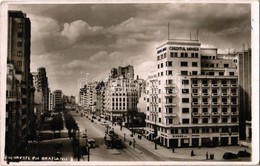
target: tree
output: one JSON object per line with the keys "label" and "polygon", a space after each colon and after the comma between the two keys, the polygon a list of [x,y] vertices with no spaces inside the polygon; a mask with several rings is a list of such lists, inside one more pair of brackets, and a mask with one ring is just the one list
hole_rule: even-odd
{"label": "tree", "polygon": [[53,131],[55,135],[55,131],[58,130],[59,130],[59,135],[60,133],[60,129],[61,131],[64,127],[63,124],[63,120],[61,115],[58,115],[54,116],[52,121],[51,124],[51,128]]}

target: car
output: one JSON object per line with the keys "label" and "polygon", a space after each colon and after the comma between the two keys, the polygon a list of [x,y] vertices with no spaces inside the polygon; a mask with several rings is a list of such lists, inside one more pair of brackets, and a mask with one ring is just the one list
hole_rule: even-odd
{"label": "car", "polygon": [[237,154],[238,157],[251,157],[251,153],[250,153],[245,150],[243,151],[239,151]]}
{"label": "car", "polygon": [[86,133],[84,133],[80,136],[83,138],[86,138],[87,137]]}
{"label": "car", "polygon": [[91,118],[91,122],[94,122],[93,118],[92,120]]}
{"label": "car", "polygon": [[226,154],[225,152],[222,158],[225,159],[233,159],[237,158],[237,154],[235,154],[230,152],[226,152]]}
{"label": "car", "polygon": [[101,119],[98,119],[98,121],[101,121]]}

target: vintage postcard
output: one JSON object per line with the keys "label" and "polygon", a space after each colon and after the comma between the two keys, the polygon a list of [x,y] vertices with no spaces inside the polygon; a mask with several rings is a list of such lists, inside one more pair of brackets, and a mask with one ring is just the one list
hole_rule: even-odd
{"label": "vintage postcard", "polygon": [[255,165],[259,163],[259,2],[255,0],[218,1],[101,1],[2,1],[1,8],[1,165],[138,165]]}

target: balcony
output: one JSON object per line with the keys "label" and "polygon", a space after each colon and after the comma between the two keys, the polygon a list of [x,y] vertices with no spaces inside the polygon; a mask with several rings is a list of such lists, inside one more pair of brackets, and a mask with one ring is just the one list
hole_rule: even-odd
{"label": "balcony", "polygon": [[202,96],[209,96],[209,94],[207,93],[202,93]]}
{"label": "balcony", "polygon": [[212,93],[212,96],[218,96],[218,93]]}
{"label": "balcony", "polygon": [[199,103],[197,102],[192,102],[192,105],[199,105]]}
{"label": "balcony", "polygon": [[219,116],[221,115],[217,112],[212,112],[212,116]]}
{"label": "balcony", "polygon": [[222,102],[222,105],[228,105],[228,103],[226,102]]}
{"label": "balcony", "polygon": [[192,87],[199,87],[199,85],[197,84],[192,84]]}
{"label": "balcony", "polygon": [[219,84],[213,84],[210,86],[215,87],[219,87]]}
{"label": "balcony", "polygon": [[200,115],[200,113],[194,112],[192,114],[193,117],[199,117]]}
{"label": "balcony", "polygon": [[222,93],[221,97],[222,96],[228,96],[228,94],[226,93]]}
{"label": "balcony", "polygon": [[231,112],[231,115],[236,116],[238,115],[238,112]]}
{"label": "balcony", "polygon": [[229,113],[227,112],[222,112],[221,115],[224,116],[229,116]]}
{"label": "balcony", "polygon": [[166,107],[169,107],[176,106],[176,103],[164,103],[165,108]]}
{"label": "balcony", "polygon": [[202,87],[209,87],[209,85],[207,84],[202,84]]}
{"label": "balcony", "polygon": [[238,85],[236,84],[231,84],[231,87],[238,87]]}
{"label": "balcony", "polygon": [[197,93],[192,93],[192,96],[199,96],[199,94]]}
{"label": "balcony", "polygon": [[209,105],[209,103],[207,102],[202,102],[202,105]]}
{"label": "balcony", "polygon": [[219,103],[217,102],[212,102],[212,105],[219,105]]}
{"label": "balcony", "polygon": [[231,96],[238,96],[238,94],[236,93],[231,93]]}
{"label": "balcony", "polygon": [[228,87],[228,84],[222,84],[221,87]]}
{"label": "balcony", "polygon": [[176,87],[176,84],[165,84],[164,87],[167,88],[172,88]]}
{"label": "balcony", "polygon": [[175,97],[177,95],[174,93],[165,93],[164,96],[167,97]]}
{"label": "balcony", "polygon": [[163,115],[167,118],[176,117],[177,117],[177,114],[175,113],[167,113]]}
{"label": "balcony", "polygon": [[206,115],[207,117],[210,116],[210,113],[207,112],[203,112],[202,115],[203,116],[205,117]]}

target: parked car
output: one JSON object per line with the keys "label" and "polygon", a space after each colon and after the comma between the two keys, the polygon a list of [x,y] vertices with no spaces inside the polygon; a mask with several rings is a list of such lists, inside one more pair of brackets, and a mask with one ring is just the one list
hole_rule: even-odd
{"label": "parked car", "polygon": [[229,152],[228,152],[224,153],[224,154],[222,158],[225,159],[233,159],[237,158],[237,155],[233,153]]}
{"label": "parked car", "polygon": [[93,118],[92,120],[91,118],[91,122],[94,122]]}
{"label": "parked car", "polygon": [[251,154],[245,150],[243,151],[239,151],[237,154],[238,157],[251,157]]}

